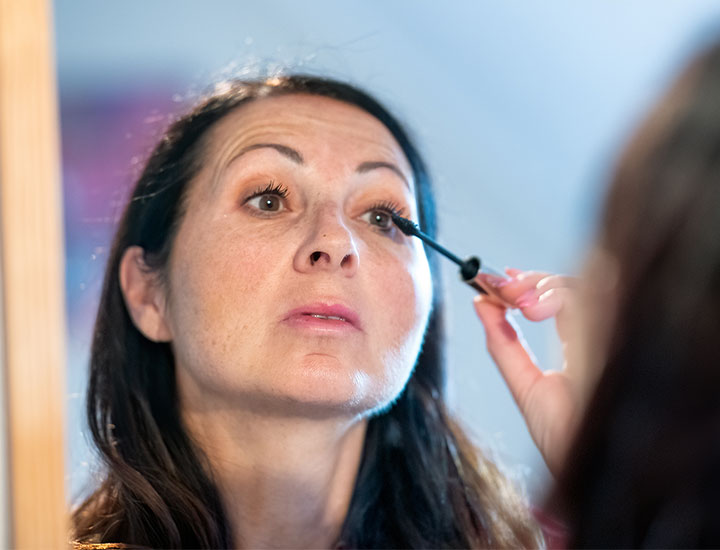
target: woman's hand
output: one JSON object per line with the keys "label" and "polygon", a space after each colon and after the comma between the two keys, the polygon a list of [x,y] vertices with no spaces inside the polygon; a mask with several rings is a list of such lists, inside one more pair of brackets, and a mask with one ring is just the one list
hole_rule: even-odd
{"label": "woman's hand", "polygon": [[574,278],[537,272],[507,269],[508,279],[484,277],[507,303],[512,304],[530,321],[541,321],[555,316],[558,334],[562,342],[565,360],[562,370],[544,372],[537,366],[524,346],[522,338],[506,317],[506,308],[482,295],[475,296],[475,309],[485,328],[488,351],[499,369],[524,417],[530,433],[554,476],[559,473],[567,450],[574,433],[580,410],[579,401],[580,390],[572,366],[577,360],[577,282]]}

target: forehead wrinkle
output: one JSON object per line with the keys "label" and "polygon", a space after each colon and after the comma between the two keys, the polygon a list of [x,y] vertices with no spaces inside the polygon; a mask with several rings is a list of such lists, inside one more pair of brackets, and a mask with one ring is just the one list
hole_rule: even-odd
{"label": "forehead wrinkle", "polygon": [[[287,145],[287,140],[279,139],[277,136],[281,135],[286,137],[294,133],[286,130],[282,131],[277,130],[273,137],[270,137],[273,131],[272,124],[270,128],[266,127],[254,129],[242,129],[225,142],[222,146],[215,159],[210,162],[214,165],[211,180],[211,193],[217,189],[219,180],[224,172],[243,151],[254,146],[269,142],[298,151],[301,162],[303,158],[297,147]],[[221,138],[216,135],[210,135],[208,141],[207,148],[211,147],[214,141]]]}
{"label": "forehead wrinkle", "polygon": [[[327,129],[330,136],[328,149],[333,136],[349,136],[363,144],[369,145],[375,150],[363,152],[365,158],[355,159],[358,163],[354,168],[367,164],[386,163],[400,167],[400,177],[413,193],[414,178],[404,153],[392,134],[382,123],[370,114],[360,110],[369,118],[358,128],[357,120],[348,114],[331,109],[332,114],[318,113],[316,108],[306,108],[302,104],[294,107],[287,118],[274,121],[268,119],[268,114],[253,110],[279,98],[268,98],[259,101],[255,101],[238,109],[235,113],[229,113],[208,136],[206,154],[227,132],[232,134],[221,146],[217,155],[212,155],[213,172],[211,178],[211,192],[215,191],[223,173],[242,149],[260,142],[270,142],[290,147],[301,153],[308,163],[312,164],[312,159],[301,151],[302,139],[307,136],[308,127],[314,125],[322,131]],[[378,126],[386,134],[382,139],[378,139]],[[384,137],[390,138],[389,144]],[[343,107],[355,107],[343,104]],[[409,177],[403,173],[408,171]]]}

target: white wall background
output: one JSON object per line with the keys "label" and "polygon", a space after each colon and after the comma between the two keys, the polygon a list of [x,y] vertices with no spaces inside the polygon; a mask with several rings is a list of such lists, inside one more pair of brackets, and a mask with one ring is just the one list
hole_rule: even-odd
{"label": "white wall background", "polygon": [[[379,96],[411,127],[436,179],[442,242],[462,255],[477,254],[494,265],[576,272],[592,230],[601,191],[613,160],[633,127],[676,69],[717,25],[720,3],[700,0],[678,2],[636,1],[538,1],[534,2],[314,0],[292,1],[171,0],[104,2],[88,0],[55,0],[59,82],[63,95],[81,95],[88,90],[128,86],[128,82],[168,80],[179,83],[177,93],[205,87],[210,81],[249,66],[271,68],[276,66],[327,73],[357,82]],[[456,281],[455,271],[449,264],[445,273],[450,321],[449,356],[453,405],[482,445],[495,449],[514,472],[521,475],[536,495],[546,473],[512,400],[484,349],[482,331],[471,306],[472,291]],[[557,367],[559,352],[550,326],[521,324],[543,368]],[[70,485],[77,486],[84,473],[86,456],[75,426],[69,428]],[[71,345],[70,388],[83,380],[86,358],[85,340]]]}

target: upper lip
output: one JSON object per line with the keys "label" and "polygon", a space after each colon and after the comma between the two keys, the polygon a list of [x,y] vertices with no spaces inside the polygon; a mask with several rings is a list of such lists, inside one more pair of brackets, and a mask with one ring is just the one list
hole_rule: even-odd
{"label": "upper lip", "polygon": [[340,317],[360,330],[362,328],[358,314],[354,310],[349,307],[339,303],[319,302],[315,302],[295,308],[285,314],[284,321],[294,316],[301,315],[314,315],[312,314],[327,316]]}

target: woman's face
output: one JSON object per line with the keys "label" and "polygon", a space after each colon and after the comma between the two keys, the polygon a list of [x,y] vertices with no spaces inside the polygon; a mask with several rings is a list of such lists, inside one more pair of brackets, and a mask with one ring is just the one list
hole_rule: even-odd
{"label": "woman's face", "polygon": [[227,405],[285,414],[360,414],[388,404],[404,387],[418,354],[431,306],[431,283],[429,267],[421,242],[402,235],[389,220],[388,207],[417,221],[414,183],[410,166],[399,145],[382,123],[359,108],[329,98],[299,94],[256,100],[227,115],[210,131],[204,147],[203,166],[188,190],[187,208],[171,252],[164,321],[172,336],[181,400],[222,399]]}

